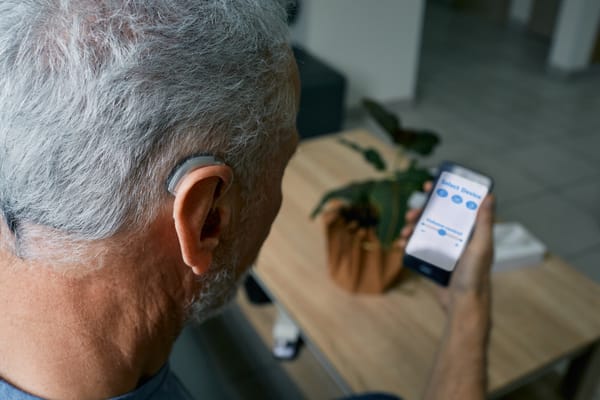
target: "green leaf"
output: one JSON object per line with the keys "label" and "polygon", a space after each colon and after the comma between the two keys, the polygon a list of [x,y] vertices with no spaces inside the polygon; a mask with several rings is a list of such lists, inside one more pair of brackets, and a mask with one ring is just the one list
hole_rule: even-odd
{"label": "green leaf", "polygon": [[406,149],[425,156],[431,154],[440,141],[439,137],[435,132],[424,130],[406,129],[402,128],[400,120],[397,116],[387,110],[372,99],[363,99],[363,104],[370,115],[385,131],[393,142],[406,148]]}
{"label": "green leaf", "polygon": [[378,224],[376,228],[376,233],[380,241],[383,248],[389,248],[392,244],[399,236],[405,222],[405,214],[407,210],[407,204],[411,191],[396,181],[392,180],[383,180],[375,183],[370,193],[370,200],[378,214]]}
{"label": "green leaf", "polygon": [[381,156],[376,150],[372,148],[369,148],[364,151],[363,155],[366,161],[370,163],[376,170],[381,171],[385,171],[387,166],[385,162]]}
{"label": "green leaf", "polygon": [[427,181],[432,179],[431,174],[425,169],[417,167],[414,161],[407,170],[397,172],[394,180],[385,180],[374,182],[369,195],[369,199],[378,214],[378,224],[376,230],[377,235],[381,243],[383,248],[389,248],[398,237],[405,223],[405,215],[408,209],[408,200],[413,192],[422,190],[423,184]]}
{"label": "green leaf", "polygon": [[403,146],[408,150],[412,151],[425,156],[431,154],[435,148],[440,142],[439,136],[435,133],[431,131],[421,130],[404,129],[396,132],[393,136],[394,142]]}
{"label": "green leaf", "polygon": [[343,144],[359,153],[363,154],[363,158],[377,170],[380,171],[384,171],[387,167],[387,166],[384,160],[376,149],[371,147],[369,148],[365,148],[352,141],[342,138],[338,140]]}
{"label": "green leaf", "polygon": [[365,98],[363,101],[363,105],[374,120],[390,135],[390,139],[392,138],[395,132],[401,129],[401,123],[398,117],[390,112],[384,108],[378,103],[371,99]]}
{"label": "green leaf", "polygon": [[354,183],[339,189],[334,190],[326,193],[322,198],[311,214],[311,218],[315,218],[320,213],[327,202],[333,199],[339,199],[344,200],[353,205],[360,204],[364,204],[368,202],[368,194],[375,182],[371,180],[362,182]]}
{"label": "green leaf", "polygon": [[418,168],[416,165],[416,160],[413,161],[407,170],[403,171],[396,171],[395,178],[396,182],[408,188],[410,192],[423,190],[422,189],[425,182],[433,179],[433,177],[427,169],[423,168]]}

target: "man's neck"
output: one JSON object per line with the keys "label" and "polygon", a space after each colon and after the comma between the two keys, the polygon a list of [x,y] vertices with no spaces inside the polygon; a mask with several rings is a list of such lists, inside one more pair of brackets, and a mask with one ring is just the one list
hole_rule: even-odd
{"label": "man's neck", "polygon": [[3,286],[0,295],[0,378],[25,391],[42,397],[68,399],[105,398],[129,392],[158,371],[168,358],[171,347],[182,326],[184,315],[179,305],[186,304],[187,291],[179,288],[191,287],[182,274],[149,274],[153,269],[140,265],[119,263],[118,267],[109,267],[78,278],[68,277],[44,265],[29,265],[4,252],[0,252],[0,280]]}

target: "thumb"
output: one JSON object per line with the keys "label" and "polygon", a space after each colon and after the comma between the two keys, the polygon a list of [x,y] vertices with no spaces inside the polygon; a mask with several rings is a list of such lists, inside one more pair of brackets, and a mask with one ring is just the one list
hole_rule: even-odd
{"label": "thumb", "polygon": [[489,286],[489,274],[493,258],[493,231],[494,209],[494,198],[489,194],[480,205],[471,239],[460,259],[450,284],[453,291],[457,293],[474,290],[479,293],[485,292]]}
{"label": "thumb", "polygon": [[493,195],[488,195],[480,205],[470,245],[468,246],[467,251],[476,253],[480,257],[490,258],[490,263],[493,256],[493,228],[494,216],[495,200]]}

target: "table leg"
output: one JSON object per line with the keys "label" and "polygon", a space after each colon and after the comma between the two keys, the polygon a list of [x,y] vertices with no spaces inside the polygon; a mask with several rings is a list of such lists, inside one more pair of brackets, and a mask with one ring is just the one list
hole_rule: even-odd
{"label": "table leg", "polygon": [[588,400],[592,399],[595,393],[599,388],[600,378],[600,341],[592,345],[583,353],[572,360],[570,364],[562,384],[562,393],[566,400]]}

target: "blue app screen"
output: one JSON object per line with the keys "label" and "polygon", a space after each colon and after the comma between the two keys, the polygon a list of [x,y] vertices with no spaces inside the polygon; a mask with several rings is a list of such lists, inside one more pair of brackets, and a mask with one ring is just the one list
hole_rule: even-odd
{"label": "blue app screen", "polygon": [[474,224],[478,208],[488,191],[486,186],[450,172],[442,172],[412,236],[407,244],[406,253],[451,272],[464,249]]}

